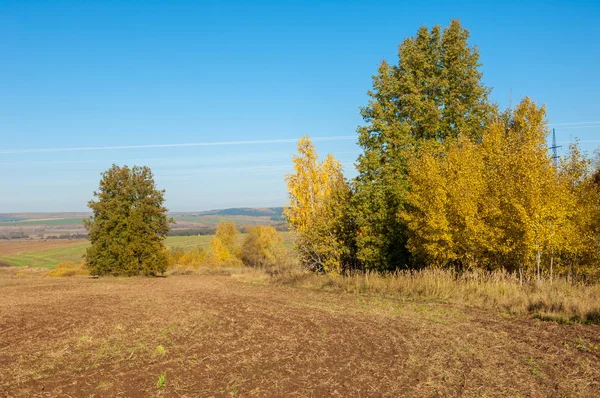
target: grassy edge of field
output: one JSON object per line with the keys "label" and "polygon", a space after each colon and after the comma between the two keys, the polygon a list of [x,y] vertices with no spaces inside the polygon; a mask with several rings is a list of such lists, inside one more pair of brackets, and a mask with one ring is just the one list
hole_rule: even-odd
{"label": "grassy edge of field", "polygon": [[600,324],[600,285],[569,282],[565,279],[532,281],[521,284],[517,276],[504,272],[471,272],[459,274],[448,270],[428,269],[419,271],[409,271],[386,274],[369,273],[346,275],[320,275],[309,272],[284,273],[270,277],[270,283],[299,288],[318,290],[407,301],[429,301],[492,310],[508,316],[528,316],[542,320],[568,324]]}

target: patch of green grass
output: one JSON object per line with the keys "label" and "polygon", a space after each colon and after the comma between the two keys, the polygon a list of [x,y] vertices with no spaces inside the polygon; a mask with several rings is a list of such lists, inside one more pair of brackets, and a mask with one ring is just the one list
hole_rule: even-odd
{"label": "patch of green grass", "polygon": [[163,345],[158,345],[155,350],[155,355],[160,356],[164,356],[166,354],[166,350]]}
{"label": "patch of green grass", "polygon": [[165,385],[167,381],[166,372],[161,374],[160,374],[156,383],[156,387],[159,389],[163,388]]}
{"label": "patch of green grass", "polygon": [[191,249],[197,247],[208,248],[213,235],[203,235],[199,236],[170,236],[166,238],[165,244],[167,248],[171,249],[176,247],[185,250]]}
{"label": "patch of green grass", "polygon": [[168,335],[175,332],[178,328],[178,326],[177,324],[173,324],[168,327],[163,329],[161,329],[160,334],[163,335]]}
{"label": "patch of green grass", "polygon": [[600,350],[600,346],[580,336],[577,340],[576,348],[581,351],[586,352],[592,352]]}
{"label": "patch of green grass", "polygon": [[83,242],[75,243],[69,242],[62,246],[42,249],[38,251],[9,256],[0,257],[0,261],[15,266],[27,266],[49,268],[53,268],[60,263],[70,261],[77,263],[83,262],[83,256],[87,247],[89,246],[89,242]]}

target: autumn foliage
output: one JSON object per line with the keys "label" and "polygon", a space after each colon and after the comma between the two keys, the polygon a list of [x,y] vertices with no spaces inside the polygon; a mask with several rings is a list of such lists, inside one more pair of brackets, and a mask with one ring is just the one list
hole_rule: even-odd
{"label": "autumn foliage", "polygon": [[600,278],[600,169],[573,143],[563,158],[553,159],[547,145],[549,131],[545,107],[526,97],[515,107],[502,112],[488,100],[489,89],[482,84],[478,49],[468,45],[469,32],[454,20],[448,28],[422,28],[400,45],[398,65],[383,62],[374,78],[369,104],[362,111],[366,125],[359,128],[359,144],[363,150],[357,161],[358,176],[349,183],[345,181],[339,164],[330,154],[320,163],[313,145],[307,137],[301,139],[294,160],[294,172],[286,177],[290,201],[284,212],[296,236],[296,246],[303,262],[309,269],[329,273],[351,270],[383,271],[432,267],[456,270],[497,270],[515,273],[521,279],[553,279],[555,275],[591,280]]}
{"label": "autumn foliage", "polygon": [[290,201],[289,205],[284,208],[284,213],[295,234],[295,246],[304,265],[308,268],[321,272],[339,273],[342,269],[345,259],[348,255],[344,228],[345,214],[344,207],[350,194],[350,189],[343,175],[341,165],[332,155],[328,155],[323,161],[319,162],[317,153],[312,143],[308,137],[303,137],[298,143],[298,153],[293,159],[295,173],[289,174],[286,178]]}

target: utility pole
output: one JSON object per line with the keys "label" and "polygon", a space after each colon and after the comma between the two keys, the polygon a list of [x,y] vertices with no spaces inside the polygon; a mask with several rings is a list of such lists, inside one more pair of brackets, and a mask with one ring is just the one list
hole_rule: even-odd
{"label": "utility pole", "polygon": [[[558,168],[558,156],[557,149],[561,147],[557,145],[556,138],[555,130],[553,127],[552,132],[552,145],[550,148],[552,151],[552,158],[555,168]],[[553,281],[553,276],[554,254],[554,248],[552,245],[551,249],[550,268],[550,282],[552,285]],[[553,227],[551,223],[551,228]]]}
{"label": "utility pole", "polygon": [[557,149],[563,146],[557,146],[556,139],[555,130],[553,127],[552,132],[552,145],[550,148],[552,151],[552,157],[555,167],[558,166],[558,156]]}

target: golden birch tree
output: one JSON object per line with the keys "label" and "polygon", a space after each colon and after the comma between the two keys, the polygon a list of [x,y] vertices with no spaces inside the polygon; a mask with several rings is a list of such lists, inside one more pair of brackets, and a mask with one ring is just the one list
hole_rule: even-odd
{"label": "golden birch tree", "polygon": [[339,226],[344,224],[340,209],[347,204],[338,202],[344,200],[350,192],[342,172],[342,166],[330,153],[323,161],[319,162],[316,150],[309,138],[305,136],[298,141],[298,152],[293,158],[294,173],[286,175],[289,198],[289,203],[284,209],[284,213],[295,235],[295,245],[305,266],[319,272],[325,272],[336,273],[341,271],[345,248],[344,239],[340,234]]}

